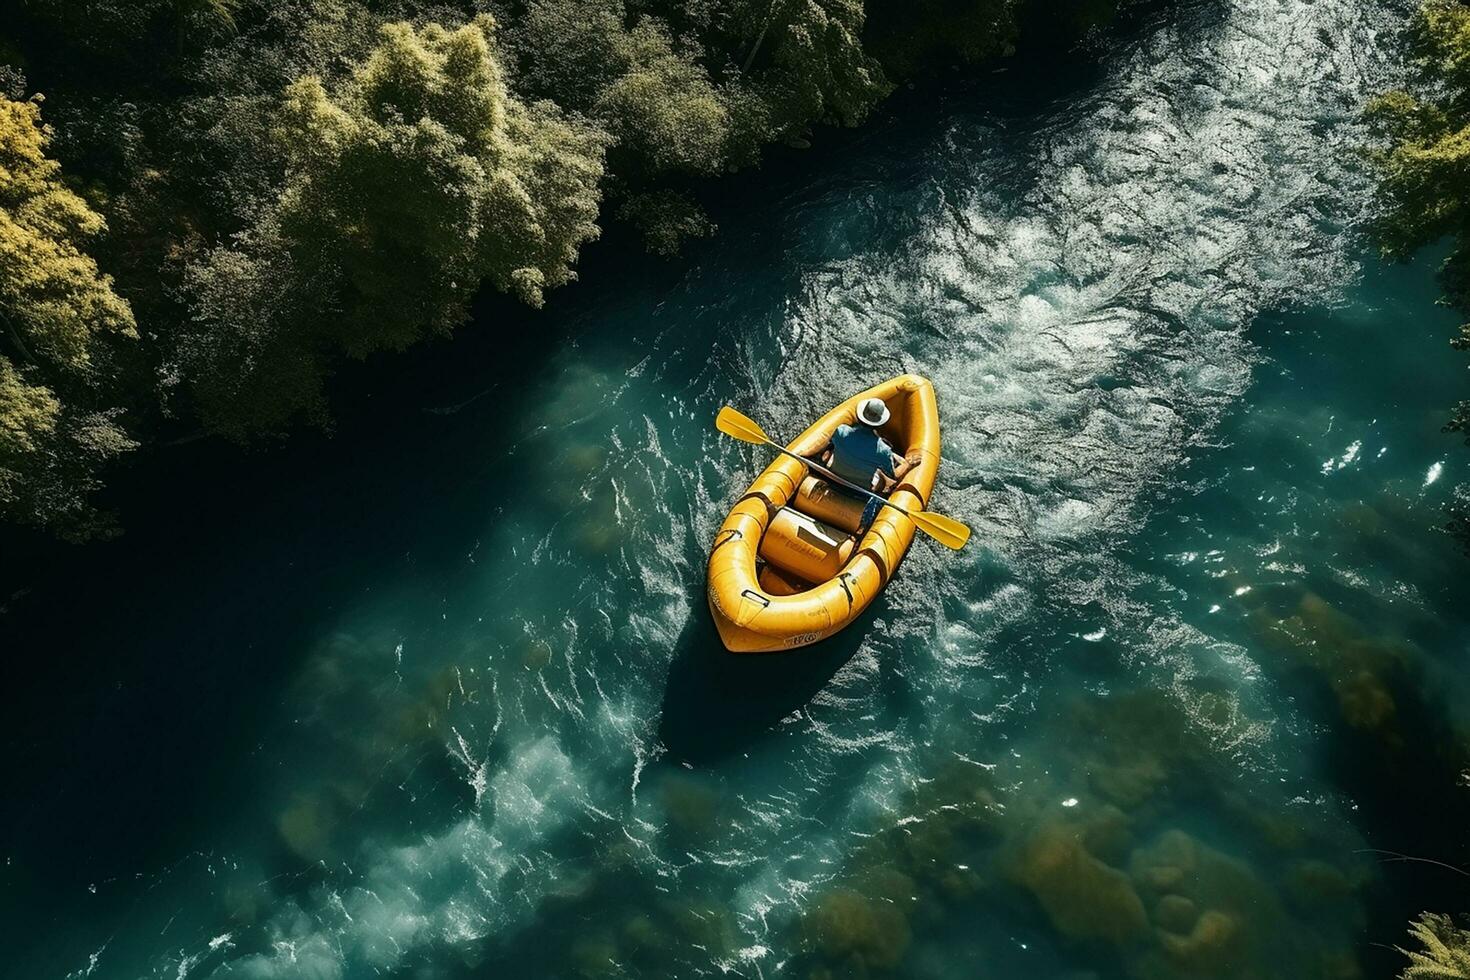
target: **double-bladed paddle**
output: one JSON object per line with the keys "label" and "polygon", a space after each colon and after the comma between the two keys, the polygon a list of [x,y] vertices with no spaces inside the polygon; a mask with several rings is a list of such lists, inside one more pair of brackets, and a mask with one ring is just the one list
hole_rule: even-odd
{"label": "double-bladed paddle", "polygon": [[759,425],[733,408],[726,405],[717,415],[716,426],[719,431],[738,440],[754,444],[766,444],[807,465],[830,481],[873,499],[905,515],[921,530],[933,537],[946,547],[957,550],[964,546],[971,534],[970,528],[954,519],[933,512],[908,510],[871,491],[845,480],[819,464],[793,453],[769,438]]}

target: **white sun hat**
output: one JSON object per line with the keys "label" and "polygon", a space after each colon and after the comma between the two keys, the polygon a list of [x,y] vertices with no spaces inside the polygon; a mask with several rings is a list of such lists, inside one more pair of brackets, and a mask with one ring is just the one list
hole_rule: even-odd
{"label": "white sun hat", "polygon": [[890,417],[890,411],[882,399],[876,398],[867,398],[859,406],[857,412],[857,419],[868,426],[877,427],[886,423]]}

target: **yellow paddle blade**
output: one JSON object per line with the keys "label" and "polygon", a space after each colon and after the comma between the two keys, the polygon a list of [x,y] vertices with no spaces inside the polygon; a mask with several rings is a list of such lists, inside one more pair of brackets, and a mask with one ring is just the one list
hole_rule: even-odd
{"label": "yellow paddle blade", "polygon": [[971,529],[958,521],[941,514],[924,511],[908,511],[907,516],[921,529],[950,549],[958,550],[964,547],[971,534]]}
{"label": "yellow paddle blade", "polygon": [[763,444],[770,441],[764,430],[756,423],[733,408],[726,405],[718,412],[716,426],[719,431],[734,438],[748,443]]}

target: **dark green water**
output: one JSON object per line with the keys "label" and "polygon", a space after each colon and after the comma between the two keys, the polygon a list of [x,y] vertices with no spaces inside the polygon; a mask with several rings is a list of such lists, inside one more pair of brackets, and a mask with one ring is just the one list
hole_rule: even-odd
{"label": "dark green water", "polygon": [[[1465,561],[1436,525],[1466,462],[1439,425],[1462,380],[1428,265],[1381,269],[1356,235],[1367,187],[1352,153],[1361,101],[1392,80],[1389,41],[1404,12],[1390,4],[1278,2],[1186,6],[1121,42],[1087,78],[963,84],[915,95],[805,168],[745,184],[721,214],[722,235],[677,272],[604,255],[602,273],[563,296],[526,342],[495,347],[496,306],[454,351],[382,382],[337,438],[243,459],[206,447],[174,464],[128,538],[46,569],[0,620],[12,671],[0,866],[8,975],[130,977],[794,976],[1347,977],[1390,973],[1408,915],[1453,905],[1466,891],[1447,870],[1385,861],[1375,848],[1464,862],[1468,791],[1454,784],[1469,751]],[[908,369],[937,383],[947,453],[934,503],[977,530],[964,554],[920,542],[872,613],[832,642],[789,657],[736,660],[720,652],[702,602],[705,548],[725,509],[766,459],[713,433],[714,411],[731,402],[785,434],[850,390]]]}

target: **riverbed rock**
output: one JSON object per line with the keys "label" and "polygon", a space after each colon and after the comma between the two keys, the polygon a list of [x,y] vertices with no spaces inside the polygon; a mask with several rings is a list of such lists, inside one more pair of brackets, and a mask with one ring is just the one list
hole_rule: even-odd
{"label": "riverbed rock", "polygon": [[282,840],[291,852],[302,859],[313,862],[323,860],[331,856],[331,837],[337,823],[335,811],[330,799],[318,792],[297,794],[277,819],[277,830]]}
{"label": "riverbed rock", "polygon": [[645,954],[652,953],[668,948],[668,938],[665,932],[652,917],[643,913],[635,913],[624,922],[621,932],[623,942],[633,951]]}
{"label": "riverbed rock", "polygon": [[1285,896],[1293,909],[1305,915],[1327,915],[1337,918],[1348,916],[1351,911],[1350,907],[1358,886],[1350,877],[1335,865],[1316,859],[1294,861],[1288,867],[1283,880]]}
{"label": "riverbed rock", "polygon": [[574,536],[574,544],[578,551],[584,555],[592,557],[603,556],[615,549],[621,542],[623,533],[615,515],[605,509],[600,512],[594,512],[575,529]]}
{"label": "riverbed rock", "polygon": [[721,800],[718,789],[699,776],[672,769],[667,771],[659,786],[659,801],[672,829],[684,835],[702,837],[713,833],[716,827]]}
{"label": "riverbed rock", "polygon": [[1177,894],[1166,894],[1160,898],[1153,908],[1152,918],[1155,924],[1161,929],[1174,934],[1185,935],[1191,931],[1199,917],[1199,909],[1192,900]]}
{"label": "riverbed rock", "polygon": [[553,650],[549,643],[541,639],[533,639],[527,643],[522,654],[522,664],[527,670],[540,671],[551,663],[553,656]]}
{"label": "riverbed rock", "polygon": [[899,908],[904,908],[919,898],[919,889],[915,881],[908,875],[892,867],[872,868],[857,879],[859,891],[863,894],[887,901]]}
{"label": "riverbed rock", "polygon": [[907,916],[892,903],[848,889],[837,889],[827,894],[802,919],[802,931],[807,947],[829,961],[858,971],[890,970],[898,966],[909,946],[912,938]]}
{"label": "riverbed rock", "polygon": [[701,946],[714,958],[726,958],[737,948],[739,943],[739,932],[728,905],[697,902],[692,904],[681,900],[670,900],[665,906],[665,915],[685,944]]}
{"label": "riverbed rock", "polygon": [[557,454],[554,472],[558,474],[558,479],[562,481],[590,476],[603,468],[608,456],[608,446],[602,442],[573,443]]}
{"label": "riverbed rock", "polygon": [[1318,975],[1325,980],[1362,980],[1363,972],[1355,952],[1348,948],[1325,950],[1319,958]]}
{"label": "riverbed rock", "polygon": [[1132,830],[1133,820],[1118,807],[1108,804],[1099,804],[1085,808],[1081,815],[1082,843],[1088,852],[1106,863],[1117,866],[1124,863],[1132,849],[1134,840]]}
{"label": "riverbed rock", "polygon": [[1335,696],[1342,722],[1355,729],[1373,734],[1390,750],[1404,749],[1406,742],[1398,724],[1400,709],[1393,691],[1413,686],[1405,683],[1425,657],[1414,645],[1397,638],[1373,636],[1354,618],[1314,592],[1304,590],[1290,614],[1279,618],[1262,608],[1248,618],[1262,646],[1291,664],[1319,674]]}
{"label": "riverbed rock", "polygon": [[573,941],[568,954],[573,969],[578,976],[590,978],[612,976],[620,972],[618,946],[611,935],[603,932],[581,935]]}
{"label": "riverbed rock", "polygon": [[[937,914],[924,899],[940,898],[952,903],[966,900],[982,891],[985,879],[979,870],[1011,817],[992,794],[992,776],[985,770],[972,764],[949,765],[909,794],[902,804],[884,819],[889,825],[869,839],[853,857],[847,881],[864,893],[887,896],[920,917]],[[881,885],[885,877],[905,883],[902,887]]]}
{"label": "riverbed rock", "polygon": [[935,884],[938,892],[945,900],[955,904],[961,904],[972,900],[985,889],[985,880],[975,869],[967,867],[957,867],[941,874]]}
{"label": "riverbed rock", "polygon": [[1082,830],[1059,821],[1043,826],[1027,839],[1007,870],[1011,880],[1029,890],[1044,909],[1053,926],[1066,937],[1079,940],[1100,940],[1118,945],[1129,943],[1147,933],[1148,921],[1143,904],[1126,874],[1109,866],[1088,852],[1082,841]]}
{"label": "riverbed rock", "polygon": [[1266,844],[1279,851],[1288,852],[1298,851],[1306,845],[1309,835],[1300,815],[1284,811],[1283,804],[1265,805],[1258,795],[1232,789],[1222,791],[1217,795],[1221,811],[1228,814],[1230,820],[1250,830]]}
{"label": "riverbed rock", "polygon": [[1208,775],[1216,762],[1203,734],[1173,693],[1150,689],[1129,692],[1108,698],[1090,698],[1080,702],[1072,712],[1077,733],[1072,742],[1079,770],[1088,774],[1088,786],[1093,792],[1129,813],[1136,813],[1166,790],[1188,791],[1199,785],[1211,785]]}
{"label": "riverbed rock", "polygon": [[1237,939],[1241,925],[1231,916],[1214,908],[1201,913],[1188,935],[1179,935],[1164,930],[1159,933],[1160,942],[1166,952],[1192,974],[1226,972],[1222,967],[1232,959],[1232,945]]}
{"label": "riverbed rock", "polygon": [[[1157,947],[1132,961],[1129,972],[1138,978],[1177,977],[1301,976],[1318,952],[1299,942],[1300,925],[1292,919],[1277,894],[1247,865],[1174,827],[1134,852],[1129,864],[1130,876],[1155,913]],[[1199,913],[1185,932],[1180,930],[1192,906]]]}
{"label": "riverbed rock", "polygon": [[1146,754],[1140,754],[1130,761],[1114,764],[1098,764],[1089,775],[1089,782],[1095,792],[1119,806],[1132,810],[1139,808],[1151,798],[1167,778],[1167,773],[1158,757]]}

